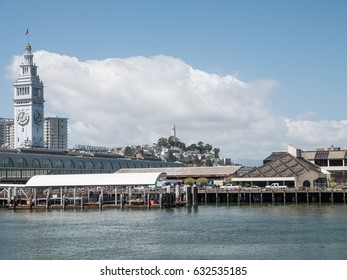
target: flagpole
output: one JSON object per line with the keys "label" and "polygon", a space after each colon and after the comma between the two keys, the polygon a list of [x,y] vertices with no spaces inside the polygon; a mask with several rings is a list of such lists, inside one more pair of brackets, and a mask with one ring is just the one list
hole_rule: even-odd
{"label": "flagpole", "polygon": [[29,29],[27,29],[25,33],[25,35],[27,38],[27,44],[29,44]]}

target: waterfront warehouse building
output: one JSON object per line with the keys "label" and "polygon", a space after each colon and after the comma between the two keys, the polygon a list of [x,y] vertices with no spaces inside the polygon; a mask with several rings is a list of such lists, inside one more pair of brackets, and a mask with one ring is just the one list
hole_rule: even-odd
{"label": "waterfront warehouse building", "polygon": [[0,183],[26,183],[32,177],[36,175],[63,174],[86,174],[109,173],[113,173],[123,168],[148,168],[171,167],[179,167],[183,164],[172,162],[165,162],[158,160],[140,160],[118,156],[114,154],[91,154],[83,155],[71,152],[57,151],[42,149],[0,149]]}
{"label": "waterfront warehouse building", "polygon": [[263,187],[272,183],[277,183],[281,185],[294,188],[308,187],[324,187],[328,185],[328,179],[330,175],[326,170],[302,157],[302,151],[296,148],[292,145],[288,145],[288,152],[274,152],[268,157],[264,161],[263,165],[245,174],[241,177],[233,178],[232,181],[237,182],[243,185]]}
{"label": "waterfront warehouse building", "polygon": [[237,172],[242,168],[242,166],[238,166],[213,166],[205,167],[207,166],[199,167],[182,167],[154,168],[156,169],[151,168],[135,169],[122,169],[116,172],[119,173],[141,173],[158,172],[162,172],[166,174],[168,183],[172,183],[183,182],[186,178],[190,177],[196,180],[199,178],[207,178],[210,184],[218,185],[220,186],[224,185],[229,178],[236,176]]}

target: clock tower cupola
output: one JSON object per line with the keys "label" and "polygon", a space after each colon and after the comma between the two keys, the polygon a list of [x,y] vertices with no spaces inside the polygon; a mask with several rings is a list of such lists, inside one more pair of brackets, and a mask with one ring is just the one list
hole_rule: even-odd
{"label": "clock tower cupola", "polygon": [[14,116],[15,138],[14,144],[15,148],[25,147],[29,148],[34,147],[44,147],[44,86],[37,73],[37,67],[33,61],[33,56],[31,46],[28,42],[25,48],[24,60],[20,66],[20,72],[14,83]]}

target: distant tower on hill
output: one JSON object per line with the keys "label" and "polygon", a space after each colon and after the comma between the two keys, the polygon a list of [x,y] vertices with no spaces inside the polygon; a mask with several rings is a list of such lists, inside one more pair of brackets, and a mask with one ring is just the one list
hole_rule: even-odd
{"label": "distant tower on hill", "polygon": [[171,136],[175,138],[176,140],[176,129],[175,124],[171,129]]}

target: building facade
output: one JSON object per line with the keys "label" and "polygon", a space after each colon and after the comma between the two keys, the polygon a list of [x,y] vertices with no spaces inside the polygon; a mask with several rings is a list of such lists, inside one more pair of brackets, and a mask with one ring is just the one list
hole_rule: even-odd
{"label": "building facade", "polygon": [[259,187],[264,187],[273,183],[278,183],[292,188],[311,187],[326,187],[328,184],[328,178],[330,174],[324,169],[308,160],[302,156],[303,151],[297,148],[292,145],[288,145],[288,151],[284,152],[274,152],[264,160],[264,164],[244,174],[237,178],[233,178],[232,181],[240,183],[244,185],[252,186],[255,185]]}
{"label": "building facade", "polygon": [[339,185],[345,185],[347,182],[347,150],[332,146],[333,147],[327,148],[319,148],[314,151],[302,151],[302,157],[307,160],[319,166],[329,172],[334,181]]}
{"label": "building facade", "polygon": [[44,147],[47,149],[61,150],[65,150],[65,152],[68,148],[68,118],[52,117],[46,117],[44,121]]}
{"label": "building facade", "polygon": [[14,129],[13,123],[13,119],[7,118],[0,118],[0,147],[4,147],[5,148],[9,147],[13,147],[14,137],[14,132],[13,127]]}
{"label": "building facade", "polygon": [[140,160],[133,158],[128,158],[106,153],[97,153],[85,155],[64,151],[58,151],[43,149],[0,149],[0,183],[26,183],[32,176],[37,175],[62,174],[85,174],[112,173],[124,168],[143,168],[178,167],[184,166],[180,163],[170,162],[166,162],[158,160]]}
{"label": "building facade", "polygon": [[25,147],[44,147],[44,96],[43,83],[40,79],[37,72],[37,67],[33,61],[33,55],[31,51],[31,46],[28,42],[25,49],[24,60],[20,67],[20,73],[14,83],[14,93],[13,97],[14,105],[14,148]]}

